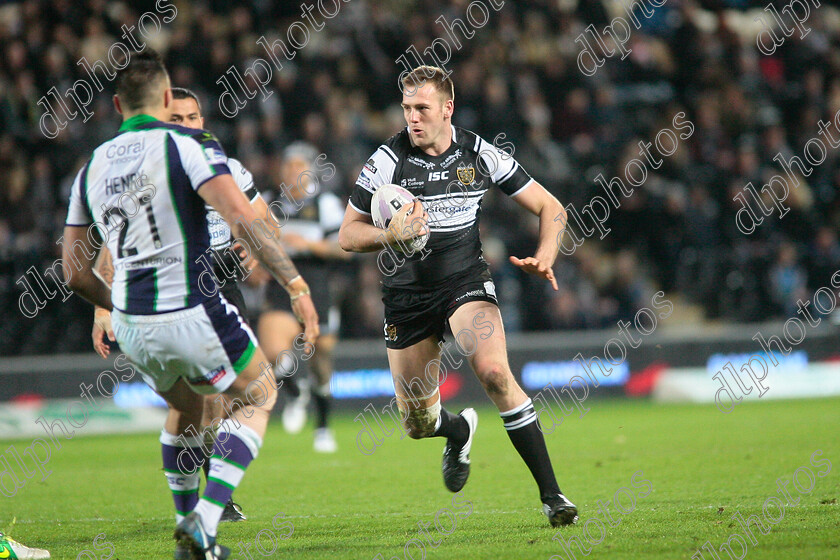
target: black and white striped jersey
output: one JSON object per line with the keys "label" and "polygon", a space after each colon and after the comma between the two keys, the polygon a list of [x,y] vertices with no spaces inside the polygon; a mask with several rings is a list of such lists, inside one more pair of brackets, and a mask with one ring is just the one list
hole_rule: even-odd
{"label": "black and white striped jersey", "polygon": [[[330,241],[337,242],[338,234],[345,212],[344,204],[338,196],[317,185],[310,183],[305,190],[315,187],[315,194],[302,199],[295,199],[289,196],[287,192],[275,193],[271,207],[281,226],[281,244],[286,236],[297,235],[311,242]],[[307,249],[301,250],[287,244],[283,246],[292,259],[300,275],[309,282],[313,297],[322,325],[327,325],[334,333],[338,328],[340,315],[337,309],[332,308],[332,294],[329,280],[332,273],[340,269],[342,265],[338,260],[320,256]],[[277,286],[271,288],[266,295],[268,307],[276,309],[291,310],[291,305],[285,290]]]}
{"label": "black and white striped jersey", "polygon": [[418,252],[411,256],[390,276],[384,276],[385,287],[422,291],[439,287],[455,276],[487,266],[482,256],[478,224],[482,197],[493,184],[512,197],[526,189],[534,181],[512,156],[489,143],[473,132],[452,126],[452,145],[443,154],[433,157],[411,143],[407,128],[392,137],[377,149],[362,169],[348,203],[357,211],[370,216],[372,195],[383,184],[396,184],[402,186],[422,201],[429,215],[430,238],[423,253]]}
{"label": "black and white striped jersey", "polygon": [[[300,236],[309,241],[337,240],[338,232],[344,217],[344,207],[340,198],[334,194],[318,186],[317,193],[302,200],[292,201],[286,196],[282,195],[274,197],[274,202],[280,205],[281,223],[282,233],[292,233]],[[292,257],[296,264],[304,260],[311,260],[319,262],[324,260],[308,252],[302,252],[291,247],[286,247],[286,251]]]}

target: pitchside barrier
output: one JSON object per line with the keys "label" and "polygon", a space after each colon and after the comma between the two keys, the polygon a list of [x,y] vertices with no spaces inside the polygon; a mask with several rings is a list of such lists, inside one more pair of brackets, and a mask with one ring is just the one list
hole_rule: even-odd
{"label": "pitchside barrier", "polygon": [[[663,327],[646,337],[616,336],[616,331],[558,332],[507,335],[510,367],[530,395],[557,393],[569,405],[605,397],[648,397],[656,400],[715,403],[722,412],[729,412],[743,400],[826,396],[840,393],[840,351],[837,343],[840,327],[826,321],[805,333],[788,322],[714,327]],[[147,388],[119,351],[112,352],[112,358],[104,361],[92,352],[85,354],[0,358],[0,439],[43,435],[43,424],[62,418],[81,426],[79,434],[161,429],[162,401]],[[395,395],[382,340],[340,342],[335,351],[335,372],[331,385],[337,408],[359,413],[370,403],[379,409]],[[489,402],[468,366],[469,342],[464,349],[453,340],[441,361],[441,392],[445,402],[481,404]],[[306,360],[297,359],[295,376],[307,373]]]}

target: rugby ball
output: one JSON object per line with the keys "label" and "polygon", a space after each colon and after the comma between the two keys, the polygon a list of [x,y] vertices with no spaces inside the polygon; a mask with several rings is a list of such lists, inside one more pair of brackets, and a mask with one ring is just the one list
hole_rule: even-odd
{"label": "rugby ball", "polygon": [[[402,187],[394,184],[386,184],[379,187],[373,195],[371,203],[371,211],[373,223],[376,227],[383,229],[388,228],[394,215],[407,204],[413,204],[415,198],[409,191]],[[405,242],[395,244],[394,249],[401,252],[415,252],[423,249],[428,241],[430,234],[427,228],[425,233]],[[405,227],[410,227],[410,223],[406,223]]]}

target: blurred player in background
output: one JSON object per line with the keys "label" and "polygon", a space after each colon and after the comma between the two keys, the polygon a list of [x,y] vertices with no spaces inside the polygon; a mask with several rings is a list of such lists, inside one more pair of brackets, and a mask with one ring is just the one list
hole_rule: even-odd
{"label": "blurred player in background", "polygon": [[[214,277],[223,282],[220,291],[227,301],[237,307],[241,316],[247,321],[247,310],[242,294],[237,285],[246,272],[232,246],[232,231],[217,210],[206,204],[208,229],[213,254],[207,256],[203,261],[212,267]],[[186,88],[174,87],[172,91],[171,115],[169,122],[200,131],[205,128],[200,104],[197,95]],[[252,174],[235,158],[228,157],[227,165],[236,184],[249,200],[258,216],[267,216],[268,207],[254,185]],[[94,348],[103,358],[107,358],[110,350],[104,336],[113,341],[110,311],[96,306],[92,335]],[[210,427],[213,420],[225,417],[225,410],[212,394],[205,397],[202,429]],[[96,269],[110,286],[113,278],[112,258],[107,248],[103,248]],[[226,505],[220,521],[240,521],[246,519],[239,505],[231,498]],[[213,433],[209,431],[203,431],[207,450],[212,449]],[[202,466],[205,477],[209,476],[209,461],[205,461]],[[247,265],[250,269],[256,266],[256,261],[252,259]]]}
{"label": "blurred player in background", "polygon": [[[510,262],[528,273],[544,278],[557,290],[553,269],[566,219],[564,207],[508,155],[470,131],[453,126],[454,84],[441,68],[422,66],[403,76],[403,107],[407,127],[378,148],[362,169],[349,202],[340,233],[340,246],[351,252],[383,251],[383,240],[390,245],[409,240],[428,229],[432,232],[425,249],[431,253],[414,252],[392,275],[384,277],[385,331],[388,359],[406,431],[411,438],[446,437],[442,468],[446,488],[457,493],[469,477],[471,445],[478,418],[471,407],[456,415],[441,407],[438,385],[441,346],[447,321],[458,341],[471,340],[464,352],[485,391],[498,408],[509,437],[537,482],[544,511],[553,527],[576,522],[578,509],[560,492],[534,407],[513,376],[507,359],[504,329],[487,263],[483,260],[479,232],[480,203],[485,192],[494,184],[525,209],[539,217],[539,240],[535,256],[521,260],[511,255]],[[383,184],[397,184],[405,187],[418,199],[399,210],[386,231],[371,225],[371,198]],[[435,376],[427,380],[427,371]]]}
{"label": "blurred player in background", "polygon": [[[113,333],[123,352],[142,374],[144,380],[171,405],[161,437],[163,464],[176,509],[176,555],[184,555],[185,548],[194,560],[228,559],[231,550],[216,543],[217,527],[223,511],[249,464],[258,454],[276,396],[273,374],[250,328],[220,293],[209,294],[200,286],[201,258],[210,248],[205,204],[215,207],[248,248],[290,292],[296,316],[304,322],[307,341],[318,337],[318,319],[306,284],[277,240],[260,229],[259,217],[231,176],[224,151],[211,133],[167,123],[171,114],[172,95],[168,74],[158,54],[150,48],[133,57],[117,78],[114,105],[124,118],[117,136],[98,147],[73,183],[64,235],[63,262],[77,265],[64,267],[65,279],[72,290],[94,304],[112,311]],[[193,441],[186,449],[178,438],[192,436],[185,428],[202,425],[205,394],[221,393],[230,416],[220,423],[210,462],[211,475],[202,497],[198,498],[198,463],[204,459],[203,441]],[[104,244],[113,256],[113,282],[111,288],[93,272],[93,261]]]}
{"label": "blurred player in background", "polygon": [[[337,236],[344,214],[344,206],[338,197],[322,187],[316,168],[321,165],[318,152],[311,144],[296,142],[287,147],[283,152],[282,179],[283,189],[276,201],[287,218],[283,224],[281,241],[301,274],[313,280],[311,287],[316,308],[322,321],[315,351],[306,361],[312,374],[311,383],[298,382],[301,388],[300,395],[286,403],[283,412],[283,425],[289,433],[300,433],[306,421],[306,408],[311,394],[316,414],[316,426],[313,445],[316,452],[333,453],[337,448],[334,436],[328,425],[331,396],[329,384],[333,369],[333,350],[336,343],[340,320],[338,310],[332,303],[329,279],[332,269],[338,261],[346,261],[351,256],[338,245]],[[300,325],[292,313],[288,296],[271,285],[266,293],[266,306],[269,310],[261,314],[258,326],[258,336],[267,356],[282,367],[293,368],[295,362],[290,353],[295,347],[294,339],[301,333]],[[336,173],[331,164],[325,164],[331,173]],[[278,369],[276,375],[289,374]],[[324,173],[324,180],[332,177]]]}

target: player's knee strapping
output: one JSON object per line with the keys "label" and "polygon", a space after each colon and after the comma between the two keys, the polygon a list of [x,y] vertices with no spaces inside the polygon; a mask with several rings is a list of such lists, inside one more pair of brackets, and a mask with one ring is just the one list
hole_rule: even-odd
{"label": "player's knee strapping", "polygon": [[235,460],[238,457],[245,461],[244,455],[248,456],[247,463],[256,458],[262,443],[262,438],[250,427],[237,423],[229,418],[220,423],[216,441],[213,448],[212,457],[223,459],[230,459],[240,464],[244,463]]}
{"label": "player's knee strapping", "polygon": [[[405,427],[410,438],[417,439],[434,436],[441,409],[440,400],[437,387],[432,393],[413,399],[406,399],[405,401],[408,411],[405,421]],[[434,404],[429,406],[423,404],[436,396],[438,396]]]}

